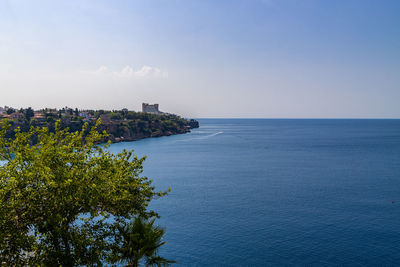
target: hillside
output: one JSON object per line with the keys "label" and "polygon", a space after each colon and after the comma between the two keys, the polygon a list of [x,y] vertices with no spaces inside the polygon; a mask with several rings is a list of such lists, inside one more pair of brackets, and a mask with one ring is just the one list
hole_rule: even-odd
{"label": "hillside", "polygon": [[6,111],[0,114],[1,119],[8,119],[12,125],[9,135],[11,137],[13,133],[12,129],[19,127],[25,132],[32,126],[48,127],[52,131],[57,120],[60,120],[62,128],[68,128],[71,132],[80,130],[86,121],[90,125],[94,125],[99,118],[101,121],[100,131],[105,130],[109,135],[108,140],[112,142],[131,141],[152,137],[168,136],[170,135],[188,133],[191,129],[200,127],[198,121],[185,119],[177,115],[164,113],[165,114],[155,114],[123,110],[112,111],[98,110],[88,110],[82,111],[66,108],[60,110],[52,109],[45,109],[38,111],[33,111],[31,108],[16,110],[10,108]]}

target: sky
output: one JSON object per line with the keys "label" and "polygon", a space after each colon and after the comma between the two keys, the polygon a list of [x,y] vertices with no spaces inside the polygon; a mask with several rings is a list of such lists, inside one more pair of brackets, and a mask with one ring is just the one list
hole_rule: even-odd
{"label": "sky", "polygon": [[160,110],[196,118],[226,117],[237,118],[400,118],[400,1],[396,0],[148,0],[34,0],[0,0],[0,106],[44,108],[77,107],[81,109],[120,109],[141,110],[141,102],[160,103]]}

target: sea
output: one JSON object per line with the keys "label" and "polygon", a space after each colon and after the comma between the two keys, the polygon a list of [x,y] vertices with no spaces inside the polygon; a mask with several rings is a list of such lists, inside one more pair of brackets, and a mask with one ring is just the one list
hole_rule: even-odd
{"label": "sea", "polygon": [[134,149],[137,155],[146,157],[143,174],[151,179],[158,190],[171,189],[169,195],[152,201],[150,208],[158,212],[161,217],[156,223],[166,228],[165,244],[159,251],[160,256],[177,261],[177,266],[400,266],[400,120],[378,119],[199,119],[200,127],[187,134],[147,139],[138,141],[113,144],[109,149],[116,153],[124,149]]}

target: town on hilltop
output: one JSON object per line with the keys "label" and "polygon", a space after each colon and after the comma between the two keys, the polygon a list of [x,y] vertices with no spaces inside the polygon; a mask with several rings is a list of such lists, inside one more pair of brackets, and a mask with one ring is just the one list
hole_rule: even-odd
{"label": "town on hilltop", "polygon": [[9,135],[13,135],[12,129],[19,127],[22,131],[26,131],[32,126],[47,127],[51,130],[54,130],[56,120],[60,121],[61,127],[66,128],[70,131],[79,131],[85,122],[93,126],[99,118],[101,120],[100,131],[105,130],[109,135],[108,140],[113,142],[130,141],[146,138],[185,133],[189,132],[193,128],[198,128],[199,124],[196,120],[190,119],[185,119],[177,115],[159,111],[159,104],[154,104],[142,103],[142,112],[131,111],[125,108],[120,110],[84,110],[76,108],[65,107],[61,109],[49,108],[34,110],[30,107],[17,109],[8,106],[0,107],[0,120],[7,120],[12,126]]}

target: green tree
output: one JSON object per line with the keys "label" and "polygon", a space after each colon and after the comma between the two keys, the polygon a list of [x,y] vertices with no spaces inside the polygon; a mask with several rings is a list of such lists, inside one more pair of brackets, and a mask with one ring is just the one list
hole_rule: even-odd
{"label": "green tree", "polygon": [[0,157],[5,161],[0,167],[0,261],[14,266],[27,265],[54,266],[99,265],[105,262],[115,246],[113,242],[119,238],[115,236],[116,225],[123,221],[130,220],[136,216],[150,217],[157,216],[156,212],[147,209],[149,202],[154,198],[165,195],[167,192],[156,192],[149,179],[141,175],[144,158],[139,158],[130,151],[125,150],[115,155],[107,151],[104,147],[97,144],[107,136],[97,131],[100,121],[90,129],[86,123],[80,132],[70,132],[66,129],[62,130],[58,121],[53,134],[47,128],[31,127],[27,133],[16,128],[14,138],[10,139],[6,137],[11,125],[3,121],[0,133]]}
{"label": "green tree", "polygon": [[165,233],[165,229],[157,226],[154,226],[155,218],[148,220],[139,216],[134,221],[120,223],[117,227],[118,234],[114,235],[118,238],[115,243],[113,258],[114,256],[114,263],[117,262],[123,263],[130,267],[138,267],[140,262],[143,259],[146,266],[165,266],[171,263],[175,263],[175,261],[168,260],[158,255],[158,249],[167,242],[161,240]]}
{"label": "green tree", "polygon": [[34,111],[31,107],[27,107],[29,108],[25,109],[25,112],[24,112],[26,120],[29,122],[30,120],[34,115]]}
{"label": "green tree", "polygon": [[110,118],[113,120],[121,120],[123,118],[121,114],[120,113],[116,113],[112,112],[114,113],[110,113]]}
{"label": "green tree", "polygon": [[8,116],[9,115],[16,112],[16,110],[15,109],[10,107],[11,108],[8,108],[6,112],[7,112]]}

